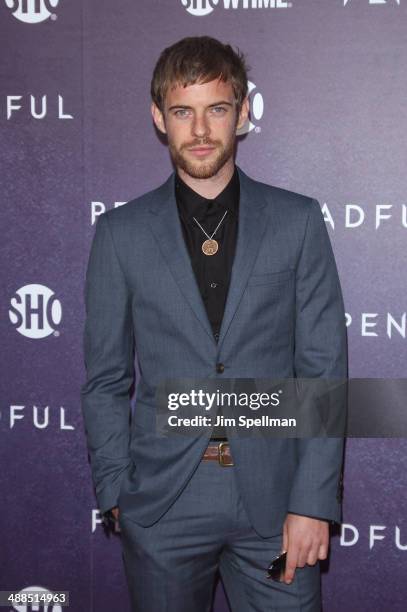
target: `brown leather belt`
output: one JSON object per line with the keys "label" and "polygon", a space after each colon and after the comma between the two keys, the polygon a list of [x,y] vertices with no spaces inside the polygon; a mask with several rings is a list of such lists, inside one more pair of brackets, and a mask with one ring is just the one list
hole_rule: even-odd
{"label": "brown leather belt", "polygon": [[206,449],[202,457],[202,460],[213,460],[217,461],[222,466],[233,466],[234,464],[231,453],[229,442],[222,441],[218,443],[210,443]]}

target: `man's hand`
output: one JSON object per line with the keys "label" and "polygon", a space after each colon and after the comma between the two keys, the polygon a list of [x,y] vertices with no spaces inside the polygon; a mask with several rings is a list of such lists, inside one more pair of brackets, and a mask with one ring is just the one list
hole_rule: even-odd
{"label": "man's hand", "polygon": [[119,516],[119,507],[115,507],[111,509],[111,511],[116,521],[118,520]]}
{"label": "man's hand", "polygon": [[305,516],[288,513],[283,528],[283,550],[287,551],[286,564],[286,568],[283,580],[286,584],[290,584],[293,580],[296,568],[306,566],[304,564],[313,565],[319,560],[327,558],[329,543],[329,522]]}

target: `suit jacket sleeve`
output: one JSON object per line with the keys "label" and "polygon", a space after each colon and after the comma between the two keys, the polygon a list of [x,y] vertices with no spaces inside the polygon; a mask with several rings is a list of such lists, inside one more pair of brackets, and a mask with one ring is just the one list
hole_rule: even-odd
{"label": "suit jacket sleeve", "polygon": [[[325,223],[318,201],[313,199],[311,203],[304,239],[296,271],[296,316],[295,339],[295,376],[299,378],[310,378],[339,379],[346,382],[347,377],[347,339],[343,299],[333,252]],[[341,475],[343,455],[343,438],[320,437],[297,439],[298,455],[299,462],[291,492],[288,512],[339,522],[341,518]],[[343,409],[346,410],[346,398]]]}
{"label": "suit jacket sleeve", "polygon": [[131,309],[131,295],[118,258],[109,224],[108,213],[104,213],[98,219],[91,248],[86,275],[85,290],[86,319],[84,333],[84,355],[86,370],[86,381],[81,389],[81,402],[93,481],[100,510],[102,514],[117,504],[122,479],[126,469],[130,463],[129,448],[130,434],[130,402],[129,391],[134,378],[134,339]]}

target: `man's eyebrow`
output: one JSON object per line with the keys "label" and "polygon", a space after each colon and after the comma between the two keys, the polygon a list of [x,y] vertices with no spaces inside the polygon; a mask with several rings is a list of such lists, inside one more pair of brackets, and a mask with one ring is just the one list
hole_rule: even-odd
{"label": "man's eyebrow", "polygon": [[230,102],[225,100],[226,101],[220,101],[216,103],[209,105],[209,107],[213,107],[223,105],[227,105],[232,106],[234,105]]}
{"label": "man's eyebrow", "polygon": [[[218,102],[208,105],[208,109],[209,108],[215,107],[223,105],[233,106],[232,102],[222,100]],[[187,105],[177,104],[178,105],[173,105],[167,109],[170,111],[176,109],[184,109],[188,110],[193,108],[192,107]]]}

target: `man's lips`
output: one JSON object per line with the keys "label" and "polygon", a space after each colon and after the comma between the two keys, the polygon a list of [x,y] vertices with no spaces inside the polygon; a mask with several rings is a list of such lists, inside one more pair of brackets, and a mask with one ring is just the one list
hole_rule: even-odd
{"label": "man's lips", "polygon": [[188,152],[189,151],[198,156],[203,156],[208,154],[216,148],[212,146],[199,146],[201,147],[196,147],[188,148]]}

